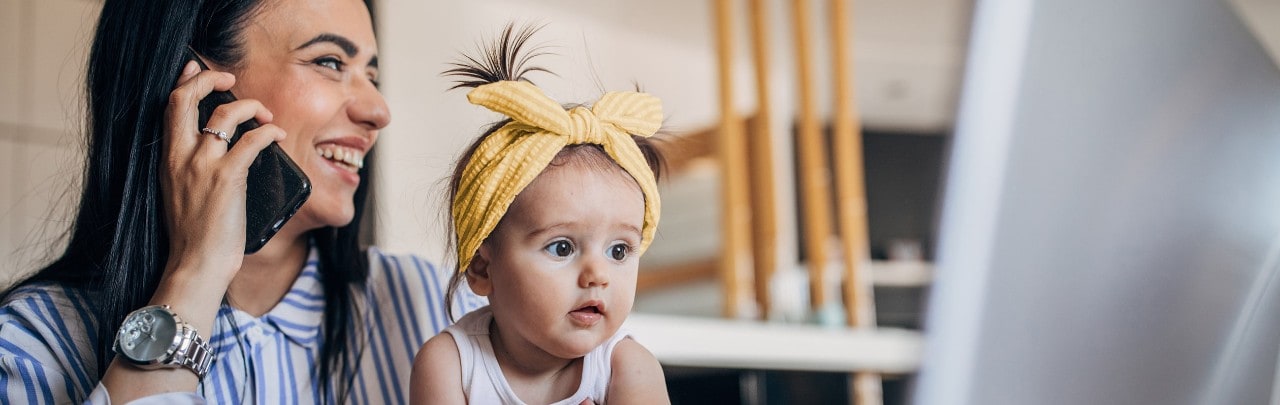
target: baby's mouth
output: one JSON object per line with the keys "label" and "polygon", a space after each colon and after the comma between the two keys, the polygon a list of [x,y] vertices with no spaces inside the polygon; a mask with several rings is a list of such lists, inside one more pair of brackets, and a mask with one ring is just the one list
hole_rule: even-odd
{"label": "baby's mouth", "polygon": [[580,326],[587,327],[593,326],[603,318],[603,304],[599,301],[591,301],[573,310],[569,314],[571,319]]}
{"label": "baby's mouth", "polygon": [[356,172],[363,167],[364,152],[359,150],[334,144],[324,144],[316,147],[316,152],[322,157],[336,163],[339,166],[351,172]]}
{"label": "baby's mouth", "polygon": [[600,314],[601,312],[599,307],[594,305],[589,305],[574,310],[573,312],[578,313],[589,313]]}

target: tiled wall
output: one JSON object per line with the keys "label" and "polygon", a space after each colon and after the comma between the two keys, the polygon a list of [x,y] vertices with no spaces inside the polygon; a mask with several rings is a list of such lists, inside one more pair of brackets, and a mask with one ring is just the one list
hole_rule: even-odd
{"label": "tiled wall", "polygon": [[0,286],[33,270],[62,244],[56,242],[67,226],[66,216],[69,206],[75,202],[81,143],[83,66],[100,2],[87,0],[0,0]]}

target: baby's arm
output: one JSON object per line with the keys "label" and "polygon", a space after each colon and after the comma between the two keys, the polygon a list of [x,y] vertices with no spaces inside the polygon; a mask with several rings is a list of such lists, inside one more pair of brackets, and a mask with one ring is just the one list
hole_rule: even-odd
{"label": "baby's arm", "polygon": [[429,340],[421,347],[415,358],[410,381],[410,403],[415,405],[436,404],[466,404],[466,399],[462,390],[460,356],[457,346],[450,333],[440,333]]}
{"label": "baby's arm", "polygon": [[657,359],[646,349],[631,338],[627,338],[617,343],[612,355],[612,374],[607,396],[609,403],[614,404],[669,404],[670,400],[668,396],[663,371]]}

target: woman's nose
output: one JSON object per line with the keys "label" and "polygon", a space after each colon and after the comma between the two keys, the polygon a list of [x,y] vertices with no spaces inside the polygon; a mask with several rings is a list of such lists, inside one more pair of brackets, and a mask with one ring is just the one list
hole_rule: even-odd
{"label": "woman's nose", "polygon": [[348,114],[354,122],[368,129],[374,130],[383,128],[390,123],[390,111],[382,94],[371,81],[360,80],[354,86],[354,92],[352,101],[348,106]]}

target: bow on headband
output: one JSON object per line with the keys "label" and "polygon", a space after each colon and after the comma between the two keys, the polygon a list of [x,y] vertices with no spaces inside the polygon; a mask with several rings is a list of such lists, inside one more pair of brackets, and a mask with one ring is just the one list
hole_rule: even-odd
{"label": "bow on headband", "polygon": [[480,245],[495,228],[519,193],[539,175],[565,146],[579,144],[597,144],[638,183],[645,198],[645,210],[639,252],[643,252],[652,241],[659,218],[660,204],[655,177],[631,135],[650,137],[660,128],[663,117],[660,100],[648,94],[633,92],[609,92],[590,109],[579,107],[566,110],[529,82],[501,81],[477,87],[468,94],[469,102],[509,116],[513,121],[488,136],[477,148],[463,171],[452,207],[454,225],[458,236],[457,251],[460,271],[466,270]]}

